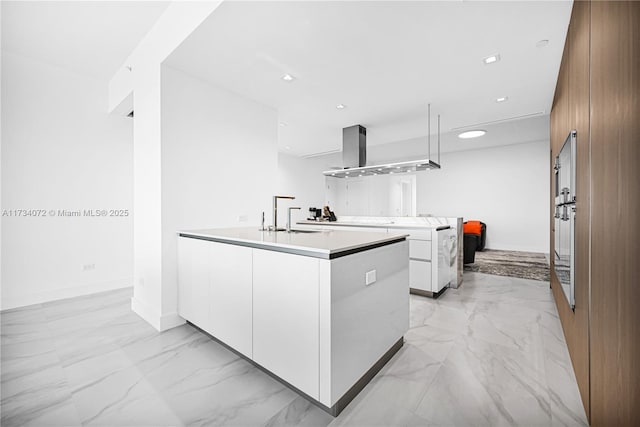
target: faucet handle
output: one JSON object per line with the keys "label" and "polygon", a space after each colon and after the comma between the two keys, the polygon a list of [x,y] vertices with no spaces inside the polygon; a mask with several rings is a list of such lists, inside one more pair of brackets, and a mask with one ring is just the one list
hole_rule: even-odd
{"label": "faucet handle", "polygon": [[289,207],[288,210],[288,221],[286,225],[286,230],[287,232],[291,232],[291,211],[295,209],[300,211],[301,207]]}

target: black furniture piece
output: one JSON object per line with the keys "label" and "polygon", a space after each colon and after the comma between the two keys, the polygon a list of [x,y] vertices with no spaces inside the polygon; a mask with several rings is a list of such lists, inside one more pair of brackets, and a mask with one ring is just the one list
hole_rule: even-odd
{"label": "black furniture piece", "polygon": [[475,234],[464,234],[463,241],[463,259],[464,257],[463,264],[471,264],[475,262],[475,253],[478,247],[480,236]]}
{"label": "black furniture piece", "polygon": [[486,224],[480,221],[481,229],[480,234],[464,233],[463,240],[463,264],[471,264],[475,262],[475,255],[476,251],[482,251],[485,249],[486,239]]}

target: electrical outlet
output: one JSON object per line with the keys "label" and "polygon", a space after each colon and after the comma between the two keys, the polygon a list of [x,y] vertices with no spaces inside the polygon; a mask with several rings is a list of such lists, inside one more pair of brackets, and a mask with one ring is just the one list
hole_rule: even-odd
{"label": "electrical outlet", "polygon": [[246,223],[248,220],[248,218],[246,214],[243,214],[238,216],[238,222],[242,223]]}
{"label": "electrical outlet", "polygon": [[376,270],[372,270],[365,273],[365,283],[367,286],[372,284],[376,282]]}
{"label": "electrical outlet", "polygon": [[83,271],[87,271],[94,270],[95,268],[95,264],[86,264],[84,265],[83,266]]}

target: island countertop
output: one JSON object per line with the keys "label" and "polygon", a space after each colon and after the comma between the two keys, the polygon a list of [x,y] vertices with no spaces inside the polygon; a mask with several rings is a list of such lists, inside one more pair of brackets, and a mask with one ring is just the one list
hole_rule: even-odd
{"label": "island countertop", "polygon": [[301,231],[289,233],[285,231],[262,231],[256,228],[246,227],[242,228],[230,228],[191,230],[179,231],[178,235],[182,237],[193,238],[236,245],[325,259],[332,259],[406,240],[408,235],[404,233],[370,232],[324,230],[311,232]]}

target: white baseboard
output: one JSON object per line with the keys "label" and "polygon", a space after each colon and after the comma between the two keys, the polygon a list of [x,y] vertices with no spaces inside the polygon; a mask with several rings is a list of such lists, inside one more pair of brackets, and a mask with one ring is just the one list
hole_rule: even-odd
{"label": "white baseboard", "polygon": [[131,299],[131,307],[133,311],[150,324],[157,330],[160,332],[179,326],[187,322],[175,312],[162,315],[154,308],[133,297]]}
{"label": "white baseboard", "polygon": [[120,279],[104,282],[94,283],[86,285],[69,287],[19,296],[17,297],[7,297],[3,296],[0,309],[5,310],[22,307],[81,296],[112,290],[125,288],[133,286],[133,277],[127,277]]}

